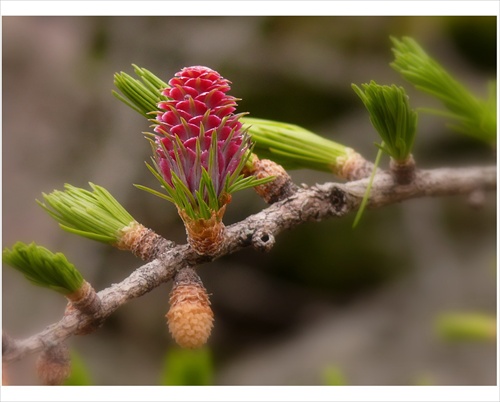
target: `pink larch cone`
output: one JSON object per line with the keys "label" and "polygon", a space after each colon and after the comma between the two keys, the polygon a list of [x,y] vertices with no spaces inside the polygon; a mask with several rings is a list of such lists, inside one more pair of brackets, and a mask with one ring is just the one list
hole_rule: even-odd
{"label": "pink larch cone", "polygon": [[[236,109],[236,98],[226,94],[230,90],[229,81],[221,77],[217,72],[206,67],[196,66],[182,69],[169,82],[170,87],[162,92],[169,100],[158,103],[159,110],[154,130],[156,134],[156,155],[157,165],[166,183],[177,191],[176,186],[181,186],[191,194],[193,202],[199,203],[197,193],[201,192],[201,198],[211,209],[210,216],[197,216],[197,205],[193,206],[193,212],[189,212],[178,206],[179,213],[185,224],[190,244],[197,253],[203,255],[212,255],[220,249],[223,236],[222,216],[224,212],[224,206],[230,201],[230,196],[227,192],[228,181],[233,180],[235,172],[241,168],[241,162],[249,146],[249,139],[238,120],[241,116],[233,113]],[[204,186],[203,171],[207,173],[213,186],[213,194]],[[214,196],[217,206],[214,210]]]}

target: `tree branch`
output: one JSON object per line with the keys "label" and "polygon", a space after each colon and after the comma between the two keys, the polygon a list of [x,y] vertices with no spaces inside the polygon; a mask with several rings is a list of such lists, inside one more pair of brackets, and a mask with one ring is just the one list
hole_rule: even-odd
{"label": "tree branch", "polygon": [[[15,361],[53,345],[57,344],[73,335],[89,333],[96,329],[118,308],[129,301],[145,294],[161,284],[170,281],[178,270],[185,267],[200,265],[250,246],[262,251],[269,251],[274,244],[276,236],[284,230],[291,229],[307,221],[320,221],[333,217],[342,217],[358,208],[365,192],[369,179],[364,179],[343,184],[330,182],[310,187],[299,188],[285,199],[275,203],[262,211],[226,228],[224,246],[216,257],[199,256],[187,245],[174,245],[163,253],[160,257],[140,267],[121,282],[98,292],[102,307],[98,316],[89,316],[73,308],[69,307],[60,321],[49,326],[41,332],[23,340],[15,340],[3,334],[3,361],[8,362]],[[398,185],[389,172],[381,171],[375,176],[368,205],[373,209],[417,197],[468,194],[478,191],[491,191],[496,189],[497,171],[496,166],[453,169],[418,170],[414,179],[409,185]]]}

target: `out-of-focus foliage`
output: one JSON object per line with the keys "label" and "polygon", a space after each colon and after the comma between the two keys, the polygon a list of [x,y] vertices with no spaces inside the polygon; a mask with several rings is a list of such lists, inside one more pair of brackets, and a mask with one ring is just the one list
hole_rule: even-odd
{"label": "out-of-focus foliage", "polygon": [[73,350],[71,353],[71,373],[67,380],[64,383],[64,385],[71,385],[80,386],[89,385],[93,385],[92,380],[89,369],[85,363],[81,355],[77,352]]}
{"label": "out-of-focus foliage", "polygon": [[435,327],[438,334],[442,339],[450,341],[496,341],[497,329],[497,322],[495,316],[482,313],[443,313],[436,319]]}
{"label": "out-of-focus foliage", "polygon": [[390,65],[418,89],[423,91],[440,100],[449,111],[428,110],[449,118],[453,122],[451,126],[456,130],[492,145],[496,145],[496,126],[497,116],[496,83],[489,83],[489,91],[487,100],[478,98],[460,82],[456,79],[438,62],[429,56],[419,44],[413,38],[405,37],[400,40],[393,37],[395,61]]}
{"label": "out-of-focus foliage", "polygon": [[337,386],[348,385],[346,378],[341,369],[335,366],[329,366],[324,369],[323,374],[325,385],[333,386]]}
{"label": "out-of-focus foliage", "polygon": [[163,370],[160,381],[162,385],[182,385],[186,386],[207,385],[213,385],[213,381],[214,371],[211,352],[209,348],[205,347],[204,348],[192,350],[186,349],[173,348],[168,351],[165,356],[165,360]]}

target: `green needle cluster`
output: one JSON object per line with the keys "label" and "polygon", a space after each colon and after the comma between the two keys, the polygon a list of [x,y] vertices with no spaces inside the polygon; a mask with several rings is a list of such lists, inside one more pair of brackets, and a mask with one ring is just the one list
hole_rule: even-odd
{"label": "green needle cluster", "polygon": [[67,184],[64,191],[56,190],[49,194],[43,193],[44,203],[37,200],[38,204],[53,218],[58,221],[62,229],[81,236],[105,243],[114,244],[119,241],[121,234],[120,230],[135,221],[133,218],[106,189],[92,183],[89,183],[93,191],[90,191]]}
{"label": "green needle cluster", "polygon": [[444,67],[426,53],[413,38],[404,37],[400,40],[391,37],[394,46],[393,51],[396,60],[390,65],[418,89],[423,91],[435,97],[443,103],[448,111],[427,110],[450,118],[453,122],[452,127],[458,131],[476,138],[493,145],[496,141],[496,124],[497,114],[495,85],[491,85],[491,91],[487,100],[478,99],[466,88],[449,74]]}
{"label": "green needle cluster", "polygon": [[116,73],[114,77],[114,84],[121,92],[112,91],[114,96],[139,113],[149,119],[154,117],[150,113],[158,110],[157,104],[161,101],[167,100],[167,98],[161,94],[162,90],[168,87],[168,84],[146,69],[133,65],[135,73],[141,80],[136,79],[124,72]]}
{"label": "green needle cluster", "polygon": [[38,286],[49,288],[59,293],[66,295],[75,292],[80,289],[84,281],[83,277],[75,267],[66,258],[62,253],[53,253],[43,247],[39,246],[34,243],[27,245],[21,242],[17,242],[11,249],[6,248],[3,252],[3,262],[11,266],[20,272],[32,283]]}
{"label": "green needle cluster", "polygon": [[329,172],[336,172],[341,164],[354,152],[352,149],[322,137],[297,125],[255,118],[243,117],[241,121],[255,143],[254,152],[261,158],[268,158],[281,165],[286,169],[296,169],[305,168]]}
{"label": "green needle cluster", "polygon": [[410,157],[412,150],[415,138],[417,123],[417,113],[410,108],[407,96],[404,89],[395,85],[387,86],[381,86],[372,81],[368,84],[362,84],[362,89],[352,83],[353,89],[363,102],[370,115],[370,121],[381,137],[383,142],[376,145],[398,162],[404,162]]}

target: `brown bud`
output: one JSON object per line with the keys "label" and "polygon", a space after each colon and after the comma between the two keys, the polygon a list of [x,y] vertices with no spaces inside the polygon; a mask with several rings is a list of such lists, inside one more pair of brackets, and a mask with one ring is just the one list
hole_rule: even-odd
{"label": "brown bud", "polygon": [[178,212],[184,223],[186,231],[188,242],[197,254],[202,255],[214,256],[218,254],[222,248],[224,243],[224,236],[225,226],[222,221],[226,205],[223,205],[219,211],[213,211],[212,216],[208,219],[194,219],[189,216],[182,210],[178,209]]}
{"label": "brown bud", "polygon": [[42,352],[36,362],[36,368],[38,376],[44,385],[61,385],[69,376],[71,372],[70,357],[69,351],[66,345],[62,343],[49,347]]}
{"label": "brown bud", "polygon": [[251,168],[245,171],[246,174],[251,174],[258,179],[262,179],[274,176],[274,180],[254,187],[255,191],[263,198],[266,203],[271,204],[286,198],[296,192],[296,187],[291,178],[282,166],[270,160],[266,159],[261,160],[254,156]]}
{"label": "brown bud", "polygon": [[210,307],[210,302],[206,291],[202,284],[200,279],[193,269],[187,268],[180,270],[176,276],[170,297],[170,308],[166,316],[170,333],[179,346],[192,349],[201,347],[206,343],[210,335],[213,325],[213,313]]}

